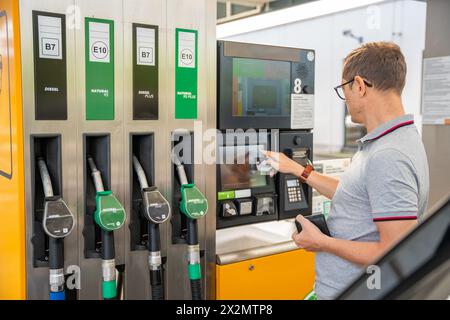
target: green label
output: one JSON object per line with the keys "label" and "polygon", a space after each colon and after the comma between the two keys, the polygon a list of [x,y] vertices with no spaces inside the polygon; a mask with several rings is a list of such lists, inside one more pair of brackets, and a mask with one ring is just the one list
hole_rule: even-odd
{"label": "green label", "polygon": [[198,34],[196,30],[178,29],[177,27],[176,32],[176,43],[175,66],[175,119],[197,119],[197,103],[198,73],[198,62],[197,55],[198,47],[197,40]]}
{"label": "green label", "polygon": [[207,213],[208,207],[208,203],[206,198],[201,192],[195,185],[183,185],[181,189],[182,200],[180,204],[180,208],[183,213],[192,219],[197,219],[203,217]]}
{"label": "green label", "polygon": [[102,295],[104,299],[112,299],[116,297],[117,293],[116,285],[116,281],[115,280],[111,280],[111,281],[102,282]]}
{"label": "green label", "polygon": [[114,22],[109,20],[89,18],[85,18],[85,57],[86,79],[86,120],[114,120],[114,26]]}
{"label": "green label", "polygon": [[94,217],[97,224],[103,229],[107,231],[111,231],[119,229],[123,224],[125,220],[125,211],[122,205],[118,200],[112,193],[111,191],[106,191],[97,193],[96,198],[96,209]]}
{"label": "green label", "polygon": [[218,200],[222,200],[233,199],[235,198],[235,192],[233,191],[225,191],[221,192],[218,192]]}
{"label": "green label", "polygon": [[196,263],[198,264],[190,264],[188,265],[188,269],[189,279],[192,280],[196,280],[201,279],[201,268],[200,264]]}

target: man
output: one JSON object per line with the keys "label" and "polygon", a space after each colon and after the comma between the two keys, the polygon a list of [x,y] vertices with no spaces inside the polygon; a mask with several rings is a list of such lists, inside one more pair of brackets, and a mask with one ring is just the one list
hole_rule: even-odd
{"label": "man", "polygon": [[369,133],[357,141],[359,148],[346,172],[339,180],[308,170],[282,154],[267,151],[272,166],[282,172],[296,175],[323,195],[332,200],[331,210],[327,221],[332,237],[326,236],[310,222],[300,215],[296,218],[302,225],[302,232],[293,234],[294,243],[306,250],[316,252],[315,267],[316,274],[315,291],[318,299],[334,299],[365,270],[365,266],[369,265],[417,224],[417,219],[424,214],[428,203],[429,180],[427,159],[421,138],[414,124],[413,115],[405,115],[401,97],[406,75],[406,63],[400,48],[394,43],[379,42],[365,44],[348,55],[345,60],[341,85],[335,88],[341,99],[345,100],[353,122],[364,125]]}

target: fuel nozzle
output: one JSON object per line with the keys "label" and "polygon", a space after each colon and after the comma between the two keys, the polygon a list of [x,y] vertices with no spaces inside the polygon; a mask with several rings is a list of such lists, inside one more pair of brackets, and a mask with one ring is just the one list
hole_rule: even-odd
{"label": "fuel nozzle", "polygon": [[156,186],[149,187],[146,175],[137,157],[133,154],[133,166],[137,176],[140,185],[142,197],[143,215],[148,221],[148,250],[149,252],[148,261],[150,273],[150,281],[153,300],[164,300],[164,291],[162,279],[162,261],[160,249],[160,236],[159,225],[170,218],[171,211],[169,203],[158,190]]}
{"label": "fuel nozzle", "polygon": [[54,196],[51,178],[45,160],[40,156],[37,161],[43,187],[45,198],[43,218],[43,227],[44,231],[49,237],[49,274],[50,300],[65,300],[64,287],[64,244],[63,239],[71,233],[74,227],[74,216],[66,204],[60,196]]}
{"label": "fuel nozzle", "polygon": [[133,166],[137,175],[139,183],[141,188],[141,192],[143,201],[143,212],[146,219],[153,223],[159,224],[167,221],[170,217],[171,211],[169,203],[157,188],[156,186],[149,187],[146,175],[139,161],[135,155],[133,155]]}
{"label": "fuel nozzle", "polygon": [[125,221],[126,214],[122,205],[110,190],[105,191],[100,171],[97,168],[94,160],[90,155],[87,158],[96,192],[96,209],[94,215],[94,220],[96,223],[102,230],[102,249],[101,253],[102,263],[102,295],[104,299],[116,299],[117,294],[116,281],[115,255],[114,236],[113,231],[122,227]]}
{"label": "fuel nozzle", "polygon": [[92,157],[89,155],[87,159],[91,170],[91,174],[96,191],[96,210],[94,214],[95,222],[100,226],[102,230],[109,231],[113,231],[121,228],[125,221],[125,216],[126,216],[124,207],[110,190],[104,190],[104,187],[100,171],[98,170]]}
{"label": "fuel nozzle", "polygon": [[195,183],[189,183],[185,170],[184,166],[181,161],[177,156],[173,156],[174,163],[176,167],[181,187],[181,196],[180,209],[188,218],[193,219],[198,219],[206,215],[208,208],[208,203],[206,198],[202,192],[196,187]]}
{"label": "fuel nozzle", "polygon": [[198,231],[197,220],[206,215],[208,208],[208,203],[206,198],[201,191],[197,188],[195,184],[188,181],[184,166],[179,158],[175,154],[172,158],[176,167],[181,187],[181,194],[180,211],[187,216],[187,233],[188,255],[188,274],[191,285],[192,300],[201,300],[201,267],[200,248],[198,238]]}

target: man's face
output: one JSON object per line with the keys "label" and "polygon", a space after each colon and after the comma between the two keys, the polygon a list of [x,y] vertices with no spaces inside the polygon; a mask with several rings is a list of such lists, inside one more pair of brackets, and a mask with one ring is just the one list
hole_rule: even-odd
{"label": "man's face", "polygon": [[[360,124],[363,122],[362,112],[363,108],[363,104],[359,94],[358,93],[358,89],[357,87],[358,85],[355,81],[349,84],[348,84],[343,87],[343,91],[345,96],[347,109],[351,117],[352,122]],[[342,82],[343,84],[349,80],[343,79]]]}

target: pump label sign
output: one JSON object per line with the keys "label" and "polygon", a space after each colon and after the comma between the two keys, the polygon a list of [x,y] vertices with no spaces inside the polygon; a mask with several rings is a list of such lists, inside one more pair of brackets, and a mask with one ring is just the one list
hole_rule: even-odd
{"label": "pump label sign", "polygon": [[114,101],[115,97],[114,92],[114,21],[101,19],[85,18],[85,57],[86,79],[86,120],[114,120]]}
{"label": "pump label sign", "polygon": [[196,33],[179,31],[177,35],[178,35],[178,67],[183,68],[195,68],[196,40]]}
{"label": "pump label sign", "polygon": [[197,119],[197,99],[198,77],[198,60],[197,56],[198,44],[197,42],[198,34],[197,30],[176,29],[176,52],[175,93],[175,119]]}
{"label": "pump label sign", "polygon": [[155,66],[155,57],[156,49],[155,51],[156,33],[156,28],[146,27],[139,27],[135,26],[136,30],[136,34],[137,54],[137,64],[140,65]]}
{"label": "pump label sign", "polygon": [[159,85],[158,62],[158,27],[154,26],[139,24],[133,24],[133,120],[157,120],[159,116],[158,113]]}
{"label": "pump label sign", "polygon": [[110,63],[110,34],[109,30],[110,25],[107,23],[89,22],[89,40],[90,54],[89,59],[91,62],[95,62]]}
{"label": "pump label sign", "polygon": [[65,36],[65,15],[44,12],[33,11],[33,40],[34,58],[35,102],[35,120],[67,120],[67,82]]}
{"label": "pump label sign", "polygon": [[56,59],[62,60],[61,44],[62,40],[62,33],[61,18],[39,15],[38,18],[38,22],[39,50],[39,58]]}

